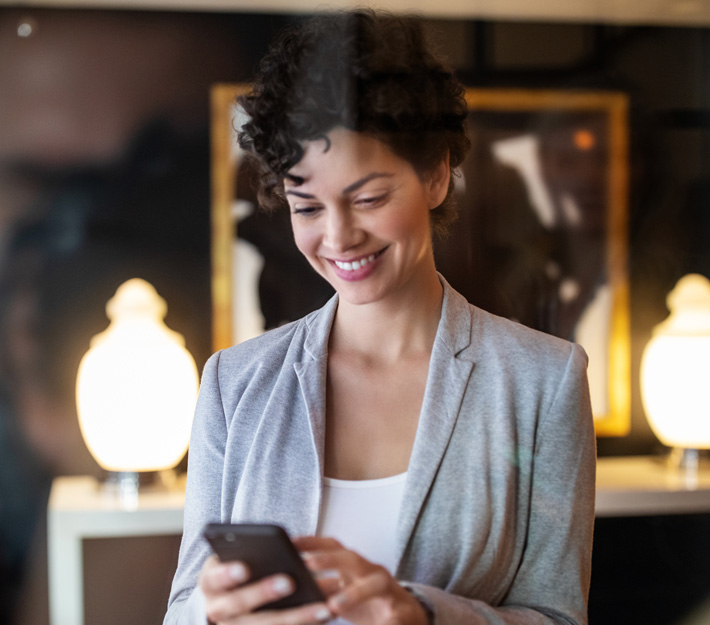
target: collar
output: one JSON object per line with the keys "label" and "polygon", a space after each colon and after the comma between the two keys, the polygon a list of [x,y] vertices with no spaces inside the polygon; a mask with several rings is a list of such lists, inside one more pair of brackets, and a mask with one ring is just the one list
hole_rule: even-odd
{"label": "collar", "polygon": [[[473,309],[469,303],[463,296],[453,289],[442,275],[438,274],[439,279],[443,288],[443,298],[441,316],[437,330],[435,342],[442,341],[454,356],[458,356],[471,345],[472,339],[473,315]],[[327,359],[328,340],[339,302],[339,297],[337,293],[321,308],[305,317],[306,331],[306,337],[304,343],[304,348],[309,358],[314,360]]]}

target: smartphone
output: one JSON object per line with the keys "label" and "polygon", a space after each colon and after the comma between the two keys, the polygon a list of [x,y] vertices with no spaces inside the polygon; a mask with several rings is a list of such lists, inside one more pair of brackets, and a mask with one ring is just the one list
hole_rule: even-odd
{"label": "smartphone", "polygon": [[270,575],[281,573],[288,575],[295,582],[295,591],[290,595],[262,606],[257,610],[268,610],[289,608],[315,602],[325,601],[325,597],[284,529],[278,525],[260,524],[231,524],[211,523],[205,526],[203,534],[222,562],[238,560],[245,563],[249,568],[251,574],[250,581],[256,581]]}

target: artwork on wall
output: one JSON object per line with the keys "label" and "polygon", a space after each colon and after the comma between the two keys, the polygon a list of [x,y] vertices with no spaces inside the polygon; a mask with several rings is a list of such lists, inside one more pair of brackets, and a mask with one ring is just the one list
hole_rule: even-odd
{"label": "artwork on wall", "polygon": [[212,192],[212,260],[213,328],[214,348],[218,349],[249,339],[267,330],[299,318],[323,304],[333,293],[331,287],[313,271],[297,249],[293,241],[288,210],[269,214],[257,209],[255,186],[250,177],[251,171],[241,166],[244,154],[237,145],[236,130],[240,125],[236,99],[239,94],[249,92],[247,85],[216,85],[211,92]]}
{"label": "artwork on wall", "polygon": [[[581,343],[589,355],[589,379],[597,434],[605,436],[626,434],[630,423],[630,343],[627,256],[627,99],[623,94],[610,92],[491,89],[467,89],[468,114],[472,148],[455,181],[460,216],[448,238],[434,241],[437,267],[452,285],[476,305],[542,331]],[[235,97],[248,91],[247,85],[216,85],[212,90],[212,281],[215,349],[226,347],[306,314],[326,301],[333,291],[302,259],[292,240],[287,210],[269,215],[257,210],[256,193],[235,138],[240,119]]]}

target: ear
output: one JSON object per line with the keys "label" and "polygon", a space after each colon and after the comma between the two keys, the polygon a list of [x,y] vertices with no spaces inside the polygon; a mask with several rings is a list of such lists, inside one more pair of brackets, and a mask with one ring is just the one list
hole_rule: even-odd
{"label": "ear", "polygon": [[450,179],[450,164],[448,150],[441,160],[430,173],[428,179],[429,209],[432,210],[439,206],[444,200],[448,191]]}

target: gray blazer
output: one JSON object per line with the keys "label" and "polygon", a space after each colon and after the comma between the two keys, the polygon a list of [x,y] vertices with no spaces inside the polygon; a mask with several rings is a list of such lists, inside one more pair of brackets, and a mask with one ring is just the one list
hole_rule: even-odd
{"label": "gray blazer", "polygon": [[[420,419],[411,457],[397,530],[398,578],[433,609],[437,625],[480,624],[586,623],[594,506],[595,442],[586,375],[586,356],[580,347],[474,308],[444,281],[443,310],[433,348]],[[200,569],[211,550],[199,534],[207,521],[278,522],[293,535],[314,534],[318,523],[323,471],[327,342],[338,301],[336,296],[324,307],[301,320],[214,355],[205,366],[191,438],[183,541],[164,624],[205,625],[204,598],[195,586]]]}

